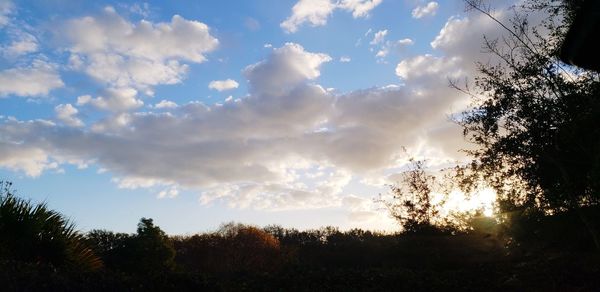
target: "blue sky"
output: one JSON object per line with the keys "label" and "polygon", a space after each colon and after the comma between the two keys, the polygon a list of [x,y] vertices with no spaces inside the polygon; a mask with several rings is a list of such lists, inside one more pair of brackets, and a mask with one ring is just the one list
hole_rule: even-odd
{"label": "blue sky", "polygon": [[[140,217],[151,217],[170,234],[185,234],[214,229],[222,222],[235,221],[259,225],[276,224],[304,229],[327,225],[392,230],[395,224],[372,199],[396,181],[409,156],[426,159],[433,169],[465,160],[459,149],[469,147],[448,117],[466,108],[469,99],[448,87],[448,78],[459,79],[474,75],[474,61],[486,61],[489,57],[481,52],[482,35],[498,35],[498,28],[481,15],[464,14],[462,1],[379,0],[203,1],[70,1],[64,0],[0,1],[0,179],[13,181],[21,196],[44,202],[73,219],[82,230],[102,228],[131,233]],[[506,16],[505,10],[498,10],[498,18]]]}

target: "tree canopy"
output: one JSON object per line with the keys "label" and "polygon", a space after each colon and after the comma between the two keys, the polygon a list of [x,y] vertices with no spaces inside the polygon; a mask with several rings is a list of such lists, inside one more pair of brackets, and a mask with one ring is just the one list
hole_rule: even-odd
{"label": "tree canopy", "polygon": [[[600,122],[600,76],[598,72],[588,71],[565,64],[559,60],[559,52],[576,3],[547,0],[525,1],[521,14],[516,14],[509,23],[502,23],[479,1],[466,1],[469,7],[487,15],[505,29],[506,35],[500,39],[484,39],[484,47],[499,60],[496,64],[478,63],[479,75],[475,78],[475,88],[456,87],[473,96],[473,105],[459,119],[466,137],[479,147],[468,152],[474,159],[470,166],[471,174],[483,179],[497,190],[501,209],[506,212],[518,210],[530,213],[551,214],[577,210],[600,203]],[[547,18],[538,25],[530,25],[527,15],[531,8],[548,10]],[[594,227],[582,216],[584,222],[594,234]],[[596,245],[600,244],[595,234]]]}

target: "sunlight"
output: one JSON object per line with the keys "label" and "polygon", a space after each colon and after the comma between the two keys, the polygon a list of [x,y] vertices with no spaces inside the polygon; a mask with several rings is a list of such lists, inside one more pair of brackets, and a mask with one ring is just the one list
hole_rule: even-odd
{"label": "sunlight", "polygon": [[442,215],[446,215],[457,212],[460,213],[470,213],[478,211],[481,211],[484,216],[491,217],[495,215],[495,206],[496,194],[494,190],[490,188],[484,188],[471,194],[467,194],[459,190],[455,190],[450,193],[443,204],[441,206]]}

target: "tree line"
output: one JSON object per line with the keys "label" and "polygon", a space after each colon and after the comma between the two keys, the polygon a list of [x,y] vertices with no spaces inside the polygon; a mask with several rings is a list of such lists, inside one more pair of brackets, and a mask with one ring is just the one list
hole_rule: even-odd
{"label": "tree line", "polygon": [[[451,86],[472,97],[472,105],[455,119],[463,128],[465,138],[477,146],[468,152],[473,161],[452,168],[452,183],[467,192],[483,185],[492,187],[498,194],[497,204],[499,213],[494,219],[476,213],[450,218],[441,216],[432,196],[438,182],[421,161],[415,161],[399,183],[391,187],[389,199],[378,199],[402,228],[397,234],[383,234],[357,229],[342,232],[334,227],[302,231],[275,226],[259,227],[233,223],[225,224],[217,231],[189,236],[168,236],[150,218],[141,218],[136,233],[129,234],[100,230],[81,233],[62,215],[46,206],[21,199],[15,195],[10,183],[3,183],[0,195],[0,283],[8,290],[265,290],[396,290],[404,288],[414,290],[449,289],[476,290],[487,287],[491,290],[594,290],[600,288],[600,234],[600,73],[564,64],[559,58],[562,42],[583,1],[535,0],[522,1],[520,10],[507,22],[499,21],[486,2],[466,0],[467,8],[488,17],[504,30],[505,36],[499,39],[484,38],[483,48],[495,57],[496,63],[480,63],[473,83],[451,80]],[[527,14],[542,11],[546,16],[539,25],[531,26]]]}

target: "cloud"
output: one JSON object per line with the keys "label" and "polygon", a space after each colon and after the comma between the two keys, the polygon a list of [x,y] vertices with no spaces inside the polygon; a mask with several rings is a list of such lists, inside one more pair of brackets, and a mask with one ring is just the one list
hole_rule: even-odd
{"label": "cloud", "polygon": [[178,196],[179,194],[179,190],[175,187],[171,187],[171,188],[164,190],[160,192],[159,193],[157,197],[160,199],[162,199],[167,198],[172,199]]}
{"label": "cloud", "polygon": [[375,34],[372,41],[370,43],[371,47],[371,51],[376,50],[375,57],[379,59],[378,62],[384,62],[383,59],[388,56],[389,53],[395,50],[399,52],[403,49],[408,46],[413,45],[414,42],[410,39],[406,38],[394,42],[392,41],[386,41],[385,39],[388,33],[388,29],[384,30],[381,30],[376,33]]}
{"label": "cloud", "polygon": [[396,43],[397,45],[402,47],[409,46],[414,44],[414,41],[412,39],[406,38],[404,39],[398,40]]}
{"label": "cloud", "polygon": [[302,24],[307,23],[314,27],[319,26],[323,26],[327,23],[328,17],[332,14],[335,9],[340,9],[352,12],[353,17],[356,18],[364,17],[368,16],[370,11],[380,4],[382,0],[344,0],[335,3],[330,0],[299,0],[292,8],[292,15],[283,21],[280,25],[283,30],[288,33],[293,33],[297,31]]}
{"label": "cloud", "polygon": [[437,12],[439,4],[435,1],[431,1],[424,6],[419,6],[414,9],[411,14],[413,18],[418,19],[428,16],[434,16]]}
{"label": "cloud", "polygon": [[38,51],[39,45],[36,37],[29,33],[19,30],[15,30],[12,36],[13,40],[8,46],[2,46],[3,54],[5,57],[12,58],[19,57],[19,56]]}
{"label": "cloud", "polygon": [[308,179],[315,188],[308,188],[306,184],[300,183],[285,183],[287,182],[266,184],[254,183],[248,183],[233,185],[219,186],[206,191],[201,195],[200,200],[201,204],[210,204],[216,201],[225,201],[232,208],[250,208],[270,210],[311,209],[319,208],[336,207],[340,206],[342,188],[350,181],[351,177],[349,173],[344,171],[328,170],[326,174],[321,177]]}
{"label": "cloud", "polygon": [[126,7],[131,13],[136,14],[145,18],[149,17],[151,13],[150,5],[146,2],[142,3],[133,3],[133,4],[129,6],[125,5]]}
{"label": "cloud", "polygon": [[459,57],[437,57],[427,54],[425,55],[420,55],[400,62],[396,68],[396,74],[401,78],[405,80],[413,80],[418,79],[421,77],[427,77],[436,76],[444,78],[449,77],[456,77],[460,76],[462,72],[458,67],[460,59]]}
{"label": "cloud", "polygon": [[224,91],[233,89],[238,88],[239,84],[235,80],[229,79],[225,79],[227,80],[219,80],[211,81],[208,86],[209,89],[211,89],[219,91]]}
{"label": "cloud", "polygon": [[[272,51],[267,59],[247,67],[243,72],[249,82],[250,94],[238,101],[209,106],[198,102],[183,104],[167,112],[116,112],[86,127],[74,128],[41,121],[27,121],[7,120],[0,124],[0,140],[3,145],[14,145],[26,140],[22,148],[37,152],[36,156],[18,155],[19,160],[0,160],[1,166],[38,175],[53,162],[92,161],[113,174],[118,185],[127,188],[162,186],[168,198],[171,187],[201,191],[201,203],[223,202],[233,207],[275,210],[306,208],[341,207],[347,194],[343,191],[353,178],[380,172],[396,167],[403,156],[402,146],[418,146],[424,143],[429,148],[452,157],[459,155],[443,140],[431,142],[434,137],[442,137],[434,131],[447,123],[446,113],[460,97],[458,93],[449,91],[445,81],[427,89],[409,86],[389,86],[362,90],[336,95],[313,83],[320,74],[320,66],[332,59],[325,54],[307,51],[298,44],[289,43]],[[84,96],[78,98],[78,104],[109,108],[122,108],[118,91],[95,98]],[[358,220],[370,220],[372,214],[365,208],[357,208],[353,216]],[[136,105],[134,88],[119,93]],[[13,155],[15,147],[5,147],[0,149],[0,156]]]}
{"label": "cloud", "polygon": [[354,18],[364,17],[368,16],[370,11],[380,4],[381,4],[382,0],[342,0],[338,7],[345,10],[351,11]]}
{"label": "cloud", "polygon": [[84,126],[83,121],[75,116],[78,114],[78,110],[70,104],[60,104],[54,108],[56,115],[58,120],[64,123],[65,125],[75,127],[80,127]]}
{"label": "cloud", "polygon": [[77,105],[85,105],[89,104],[98,109],[115,112],[122,112],[141,107],[145,103],[137,98],[137,90],[130,88],[109,88],[104,90],[104,93],[100,96],[93,98],[89,95],[85,95],[77,97]]}
{"label": "cloud", "polygon": [[68,43],[68,50],[74,60],[78,60],[79,68],[92,77],[112,87],[132,87],[138,89],[147,90],[154,85],[179,83],[185,76],[188,70],[187,65],[180,62],[186,62],[200,63],[206,60],[205,54],[215,49],[218,45],[219,41],[210,34],[208,26],[201,22],[185,19],[178,15],[174,15],[170,22],[154,23],[144,20],[134,24],[116,13],[115,8],[109,7],[104,8],[101,15],[95,17],[89,16],[70,20],[61,28],[60,33]]}
{"label": "cloud", "polygon": [[166,100],[161,100],[161,101],[153,106],[153,108],[158,109],[166,109],[175,108],[179,106],[175,103],[176,102]]}
{"label": "cloud", "polygon": [[280,25],[287,33],[293,33],[297,31],[300,25],[304,23],[308,23],[312,26],[322,26],[327,23],[327,19],[336,7],[336,5],[329,0],[300,0],[292,7],[292,15],[282,22]]}
{"label": "cloud", "polygon": [[0,161],[0,166],[11,170],[24,172],[27,176],[36,177],[42,174],[44,170],[53,169],[57,167],[56,163],[50,162],[46,150],[17,143],[11,142],[0,141]]}
{"label": "cloud", "polygon": [[14,4],[9,0],[0,0],[0,28],[4,27],[6,25],[10,22],[10,16],[14,11]]}
{"label": "cloud", "polygon": [[9,95],[26,96],[47,96],[51,90],[65,86],[57,70],[57,65],[40,60],[34,60],[30,66],[26,67],[17,67],[0,71],[0,97]]}
{"label": "cloud", "polygon": [[320,76],[320,66],[324,63],[331,61],[331,57],[325,54],[306,52],[302,46],[294,43],[286,43],[283,47],[275,49],[273,51],[268,59],[246,67],[243,72],[250,84],[250,89],[254,94],[279,95],[293,88],[300,83],[305,81],[314,79]]}
{"label": "cloud", "polygon": [[375,33],[373,40],[369,43],[372,45],[377,45],[383,43],[388,32],[387,28],[386,30],[381,30]]}
{"label": "cloud", "polygon": [[342,56],[341,58],[340,56],[339,62],[346,63],[350,62],[351,60],[351,58],[347,56]]}

